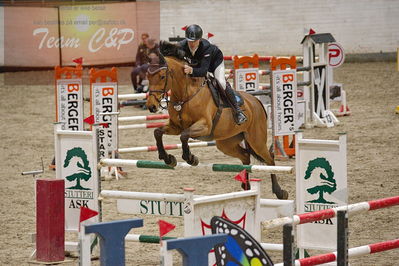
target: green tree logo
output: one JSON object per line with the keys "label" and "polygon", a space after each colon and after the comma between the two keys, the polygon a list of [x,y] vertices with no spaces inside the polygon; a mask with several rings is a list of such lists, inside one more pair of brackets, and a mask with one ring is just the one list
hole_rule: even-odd
{"label": "green tree logo", "polygon": [[68,168],[74,173],[66,177],[67,181],[72,181],[76,180],[76,185],[66,189],[88,190],[91,188],[85,188],[80,185],[81,180],[88,181],[91,177],[91,169],[89,166],[89,162],[86,154],[83,149],[79,147],[76,147],[67,151],[66,157],[64,161],[64,168]]}
{"label": "green tree logo", "polygon": [[307,202],[314,203],[322,203],[333,204],[336,202],[332,202],[326,201],[323,196],[325,192],[330,194],[336,190],[336,182],[334,178],[334,173],[330,164],[325,158],[316,158],[316,159],[309,161],[305,176],[305,180],[311,177],[319,182],[316,186],[306,189],[310,194],[314,194],[319,193],[318,199],[312,200]]}

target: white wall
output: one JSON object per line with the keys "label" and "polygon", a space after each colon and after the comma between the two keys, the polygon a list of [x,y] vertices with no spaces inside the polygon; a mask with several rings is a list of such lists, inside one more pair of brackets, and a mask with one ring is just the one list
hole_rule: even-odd
{"label": "white wall", "polygon": [[210,32],[216,35],[211,40],[221,48],[225,55],[238,54],[244,54],[249,55],[256,52],[260,55],[298,55],[302,53],[300,44],[305,32],[312,28],[318,33],[330,32],[344,48],[346,53],[364,53],[395,52],[399,46],[399,0],[260,0],[205,0],[201,1],[169,0],[162,0],[161,5],[161,39],[167,40],[172,34],[172,30],[174,26],[176,35],[185,36],[180,27],[195,23],[201,25],[205,32]]}

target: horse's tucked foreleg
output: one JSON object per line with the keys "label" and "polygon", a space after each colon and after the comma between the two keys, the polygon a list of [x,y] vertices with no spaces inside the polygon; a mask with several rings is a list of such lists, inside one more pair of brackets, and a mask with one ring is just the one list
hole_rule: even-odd
{"label": "horse's tucked foreleg", "polygon": [[191,152],[188,143],[188,141],[190,137],[194,138],[208,135],[210,130],[209,129],[205,122],[200,120],[201,121],[198,121],[189,128],[185,130],[181,133],[180,139],[182,144],[182,152],[183,150],[182,158],[189,164],[193,166],[197,166],[199,162],[198,158],[194,155]]}
{"label": "horse's tucked foreleg", "polygon": [[175,157],[172,155],[167,153],[163,145],[163,135],[166,134],[175,135],[179,134],[177,132],[173,132],[170,127],[166,126],[160,128],[156,128],[154,131],[154,136],[156,141],[156,145],[158,150],[159,159],[164,161],[168,166],[174,167],[177,165],[177,161]]}

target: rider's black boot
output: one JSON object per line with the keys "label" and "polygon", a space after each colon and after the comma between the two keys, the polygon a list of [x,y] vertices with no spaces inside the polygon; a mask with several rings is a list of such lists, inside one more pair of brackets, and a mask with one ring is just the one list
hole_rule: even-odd
{"label": "rider's black boot", "polygon": [[230,84],[227,81],[226,86],[225,93],[231,105],[234,117],[235,122],[239,125],[240,125],[247,121],[247,118],[241,109],[238,105],[233,89],[232,89]]}

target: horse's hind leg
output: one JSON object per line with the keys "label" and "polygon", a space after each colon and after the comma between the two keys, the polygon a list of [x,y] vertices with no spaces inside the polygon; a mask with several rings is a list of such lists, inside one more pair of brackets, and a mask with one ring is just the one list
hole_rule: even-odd
{"label": "horse's hind leg", "polygon": [[[216,143],[217,148],[225,154],[229,156],[237,158],[241,160],[242,164],[246,165],[250,164],[250,156],[248,152],[243,148],[240,145],[240,144],[244,138],[243,139],[243,134],[240,134],[233,137],[227,139],[221,140],[217,140]],[[241,185],[244,190],[248,190],[250,189],[249,180],[249,175],[247,172],[246,179],[246,183]]]}
{"label": "horse's hind leg", "polygon": [[[252,150],[259,156],[264,160],[267,165],[274,166],[275,164],[274,158],[267,148],[266,138],[267,138],[266,132],[261,131],[260,128],[255,125],[251,125],[251,127],[245,134],[245,138]],[[277,196],[278,199],[288,199],[288,191],[281,189],[281,188],[278,182],[276,174],[271,174],[272,188],[273,193]]]}

